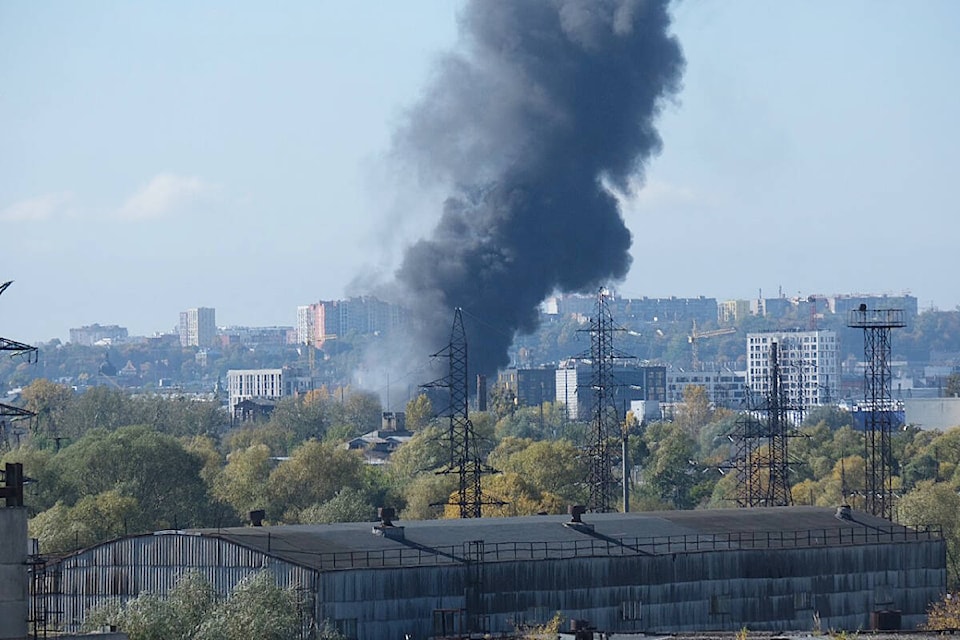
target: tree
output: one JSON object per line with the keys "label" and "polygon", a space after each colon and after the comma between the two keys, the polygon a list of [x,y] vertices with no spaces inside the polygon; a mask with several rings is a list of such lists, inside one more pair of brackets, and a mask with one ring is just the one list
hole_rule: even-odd
{"label": "tree", "polygon": [[115,490],[109,490],[96,495],[84,496],[72,507],[59,502],[49,509],[39,514],[29,522],[31,536],[38,538],[42,553],[59,553],[71,551],[124,535],[129,532],[128,523],[138,522],[142,519],[136,500]]}
{"label": "tree", "polygon": [[488,461],[490,465],[505,473],[514,473],[523,478],[526,483],[538,493],[548,493],[560,499],[565,504],[574,504],[581,503],[586,499],[584,481],[588,474],[588,464],[581,451],[568,441],[534,441],[527,439],[505,438],[489,456]]}
{"label": "tree", "polygon": [[428,426],[433,418],[434,411],[429,398],[426,394],[421,394],[407,402],[405,410],[405,416],[407,429],[411,431],[416,431]]}
{"label": "tree", "polygon": [[950,484],[942,482],[922,481],[914,489],[902,497],[897,504],[897,521],[910,526],[932,525],[941,527],[947,546],[948,589],[953,591],[960,587],[960,496]]}
{"label": "tree", "polygon": [[294,587],[282,588],[276,585],[274,576],[265,570],[242,579],[227,599],[221,602],[204,621],[195,636],[196,640],[248,640],[252,638],[259,640],[288,640],[298,636],[301,624],[299,611],[300,599]]}
{"label": "tree", "polygon": [[24,408],[35,413],[34,430],[35,435],[41,436],[51,439],[63,437],[75,437],[77,433],[63,433],[63,419],[74,400],[74,393],[71,388],[42,378],[33,381],[23,389],[21,396],[24,403]]}
{"label": "tree", "polygon": [[[559,496],[543,490],[523,475],[513,472],[508,472],[485,477],[483,481],[484,499],[490,503],[482,508],[485,516],[515,516],[534,515],[542,513],[557,514],[564,513],[569,503]],[[450,517],[456,517],[456,513]]]}
{"label": "tree", "polygon": [[68,504],[87,496],[114,490],[137,501],[141,518],[128,523],[131,532],[212,524],[205,520],[210,512],[206,489],[200,474],[203,463],[200,457],[186,451],[178,440],[141,426],[121,428],[115,431],[94,430],[59,453],[56,460],[62,469],[65,499]]}
{"label": "tree", "polygon": [[405,506],[401,512],[401,519],[418,520],[435,519],[444,515],[443,505],[448,503],[457,486],[457,478],[452,474],[439,475],[434,473],[423,473],[404,486],[403,496],[405,501]]}
{"label": "tree", "polygon": [[691,435],[697,434],[701,428],[710,422],[712,418],[712,412],[706,388],[699,385],[687,385],[683,391],[683,402],[678,406],[675,421],[677,425]]}
{"label": "tree", "polygon": [[507,385],[494,385],[490,392],[489,402],[489,406],[498,421],[509,415],[513,414],[518,408],[516,393]]}
{"label": "tree", "polygon": [[361,489],[346,487],[338,492],[333,498],[322,503],[313,505],[300,512],[299,517],[299,522],[305,524],[311,524],[343,522],[362,522],[375,520],[376,508],[372,502],[368,493]]}
{"label": "tree", "polygon": [[269,448],[263,444],[256,444],[244,449],[235,451],[228,456],[226,465],[215,481],[212,493],[218,499],[230,505],[239,517],[245,518],[250,511],[264,508],[269,498],[266,489],[273,466]]}
{"label": "tree", "polygon": [[445,433],[439,426],[434,425],[418,430],[412,438],[400,446],[390,457],[390,464],[387,472],[396,486],[405,486],[425,472],[431,472],[444,466],[449,461],[449,454],[443,440]]}
{"label": "tree", "polygon": [[359,488],[363,486],[363,462],[358,452],[346,450],[336,445],[309,440],[293,451],[289,460],[281,462],[271,474],[268,481],[269,494],[273,497],[267,511],[272,517],[289,522],[298,522],[300,511],[314,504],[322,503],[334,497],[341,490],[346,487]]}
{"label": "tree", "polygon": [[300,612],[300,599],[295,589],[278,587],[273,576],[267,571],[260,571],[241,580],[226,598],[219,598],[211,584],[197,572],[185,573],[165,598],[159,594],[143,593],[122,605],[112,604],[88,612],[83,630],[91,631],[108,624],[116,626],[133,640],[247,640],[254,637],[260,640],[287,640],[298,636],[301,627]]}
{"label": "tree", "polygon": [[693,488],[701,479],[701,475],[695,465],[697,451],[695,442],[689,433],[676,423],[657,422],[648,426],[643,438],[650,453],[644,464],[643,473],[644,483],[637,498],[652,498],[660,503],[679,509],[689,509],[697,505],[693,493]]}

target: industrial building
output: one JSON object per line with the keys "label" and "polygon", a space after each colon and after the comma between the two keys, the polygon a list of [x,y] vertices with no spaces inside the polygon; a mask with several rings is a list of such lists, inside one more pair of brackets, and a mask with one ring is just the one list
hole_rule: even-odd
{"label": "industrial building", "polygon": [[271,570],[281,585],[294,585],[303,591],[305,623],[328,621],[352,639],[404,638],[419,639],[513,632],[519,625],[545,622],[557,612],[604,632],[682,632],[741,629],[781,631],[810,629],[817,615],[823,628],[855,630],[880,626],[913,629],[924,620],[928,604],[943,595],[946,577],[945,544],[938,531],[911,529],[863,513],[812,507],[784,507],[587,515],[572,507],[571,515],[393,522],[387,509],[381,522],[158,532],[114,540],[70,555],[46,566],[43,593],[34,593],[34,606],[56,614],[58,630],[76,631],[89,607],[146,592],[165,593],[185,571],[198,571],[223,593],[252,572]]}
{"label": "industrial building", "polygon": [[497,386],[508,389],[513,393],[518,406],[535,407],[545,402],[553,402],[556,398],[556,367],[543,367],[539,368],[511,368],[498,372]]}

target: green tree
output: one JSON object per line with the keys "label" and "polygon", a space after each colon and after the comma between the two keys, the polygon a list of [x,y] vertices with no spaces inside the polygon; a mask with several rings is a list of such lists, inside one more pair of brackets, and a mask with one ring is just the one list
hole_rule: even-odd
{"label": "green tree", "polygon": [[65,502],[72,503],[84,497],[113,490],[136,500],[140,510],[140,519],[128,523],[131,532],[205,525],[210,509],[206,488],[200,476],[203,462],[199,456],[189,453],[176,438],[158,433],[146,427],[124,427],[114,431],[94,430],[59,453],[56,461],[61,465]]}
{"label": "green tree", "polygon": [[683,391],[683,402],[677,407],[675,422],[678,426],[691,435],[695,435],[712,420],[712,412],[706,388],[699,385],[687,385]]}
{"label": "green tree", "polygon": [[88,612],[83,629],[90,632],[107,624],[116,626],[133,640],[247,640],[254,638],[261,640],[288,640],[298,636],[301,626],[299,596],[294,588],[282,588],[276,585],[275,578],[266,570],[243,578],[226,598],[219,598],[211,584],[196,572],[185,573],[165,597],[159,594],[143,593],[122,605],[112,604]]}
{"label": "green tree", "polygon": [[361,489],[347,487],[339,491],[335,496],[323,503],[310,506],[299,513],[299,522],[305,524],[313,524],[343,522],[362,522],[374,520],[377,512],[368,492]]}
{"label": "green tree", "polygon": [[76,437],[77,433],[64,433],[64,416],[69,410],[75,398],[73,390],[69,387],[40,378],[35,380],[23,389],[21,396],[26,409],[35,413],[36,417],[33,422],[34,434],[50,440],[63,437]]}
{"label": "green tree", "polygon": [[916,488],[904,495],[897,503],[897,520],[908,526],[932,525],[941,527],[947,546],[948,589],[953,591],[960,587],[960,496],[950,484],[942,482],[923,481],[918,484]]}
{"label": "green tree", "polygon": [[421,394],[407,402],[405,409],[405,416],[407,429],[413,431],[419,430],[428,426],[432,420],[434,411],[429,398],[426,394]]}
{"label": "green tree", "polygon": [[[660,504],[679,509],[689,509],[697,505],[693,487],[704,478],[695,462],[697,455],[696,443],[688,432],[677,423],[657,422],[648,426],[643,438],[650,453],[643,465],[643,473],[644,482],[638,494],[638,504],[644,504],[645,497],[648,504]],[[711,475],[712,482],[717,480]]]}
{"label": "green tree", "polygon": [[404,486],[403,494],[405,506],[401,512],[401,518],[409,520],[421,520],[441,518],[444,514],[443,505],[449,502],[450,496],[457,488],[457,478],[452,474],[437,474],[431,472],[418,475],[410,482]]}
{"label": "green tree", "polygon": [[419,476],[426,472],[431,472],[445,465],[449,460],[449,453],[443,440],[445,433],[439,426],[433,425],[418,430],[412,438],[403,444],[391,455],[390,464],[387,472],[396,486],[405,486]]}
{"label": "green tree", "polygon": [[263,444],[255,444],[245,449],[241,449],[229,454],[226,465],[214,481],[212,493],[218,499],[232,507],[239,518],[245,518],[250,511],[266,508],[269,498],[266,489],[273,466],[269,448]]}
{"label": "green tree", "polygon": [[[483,485],[484,498],[493,504],[483,507],[483,515],[488,516],[515,516],[534,515],[542,513],[555,514],[564,513],[569,503],[559,496],[543,490],[528,478],[514,472],[496,474],[484,478]],[[457,513],[450,516],[455,518]]]}
{"label": "green tree", "polygon": [[502,472],[516,474],[538,493],[548,493],[559,498],[565,504],[581,503],[586,499],[584,479],[588,476],[588,464],[580,450],[568,441],[534,441],[527,439],[504,438],[488,458],[489,464]]}
{"label": "green tree", "polygon": [[267,511],[273,517],[288,522],[298,522],[300,511],[314,504],[322,503],[334,497],[343,488],[361,488],[363,484],[363,462],[357,452],[346,450],[337,445],[309,440],[294,450],[289,460],[281,462],[272,472],[268,481],[269,493],[273,497]]}
{"label": "green tree", "polygon": [[70,507],[60,502],[29,521],[31,536],[38,538],[42,553],[60,553],[82,548],[129,533],[129,523],[142,521],[139,507],[135,499],[124,495],[116,489],[82,497],[74,506]]}
{"label": "green tree", "polygon": [[273,575],[266,571],[262,571],[241,580],[229,597],[224,600],[204,620],[195,636],[196,640],[289,640],[298,636],[300,628],[300,599],[294,587],[284,588],[278,586]]}

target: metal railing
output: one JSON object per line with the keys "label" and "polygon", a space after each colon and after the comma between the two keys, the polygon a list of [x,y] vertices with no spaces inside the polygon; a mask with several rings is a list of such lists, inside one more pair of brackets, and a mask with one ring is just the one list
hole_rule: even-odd
{"label": "metal railing", "polygon": [[[557,542],[511,542],[485,543],[481,561],[488,562],[630,556],[651,556],[731,550],[766,550],[885,544],[942,540],[942,533],[939,527],[908,528],[892,526],[888,527],[845,527],[782,531],[765,531],[661,536],[637,538],[620,538],[592,537],[581,540]],[[429,547],[412,544],[408,547],[386,550],[319,553],[313,564],[322,570],[467,564],[468,556],[464,545]]]}

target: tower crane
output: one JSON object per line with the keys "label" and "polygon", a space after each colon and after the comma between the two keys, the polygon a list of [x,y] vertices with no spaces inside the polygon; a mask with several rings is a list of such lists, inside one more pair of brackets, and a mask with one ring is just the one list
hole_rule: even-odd
{"label": "tower crane", "polygon": [[703,331],[701,332],[697,330],[696,322],[694,319],[692,330],[688,338],[688,342],[691,346],[692,364],[692,369],[697,372],[700,368],[698,349],[698,340],[705,339],[730,334],[736,332],[736,327],[727,327],[714,330]]}

